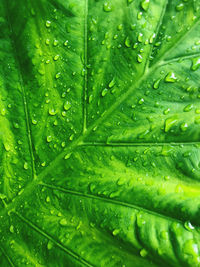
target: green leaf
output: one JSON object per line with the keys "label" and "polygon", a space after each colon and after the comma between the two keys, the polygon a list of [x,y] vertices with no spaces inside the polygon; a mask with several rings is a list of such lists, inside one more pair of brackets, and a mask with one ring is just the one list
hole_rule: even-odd
{"label": "green leaf", "polygon": [[0,0],[0,177],[0,266],[103,266],[116,267],[200,266],[200,86],[200,2],[193,0],[147,0],[22,0],[18,1]]}

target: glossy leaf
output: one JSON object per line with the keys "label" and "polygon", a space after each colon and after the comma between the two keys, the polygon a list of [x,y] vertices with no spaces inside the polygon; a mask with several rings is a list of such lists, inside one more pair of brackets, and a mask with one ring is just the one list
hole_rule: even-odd
{"label": "glossy leaf", "polygon": [[195,267],[200,265],[200,91],[200,4],[198,0],[169,1],[165,0],[22,0],[18,1],[0,0],[0,178],[0,266],[111,266],[115,267],[178,266]]}

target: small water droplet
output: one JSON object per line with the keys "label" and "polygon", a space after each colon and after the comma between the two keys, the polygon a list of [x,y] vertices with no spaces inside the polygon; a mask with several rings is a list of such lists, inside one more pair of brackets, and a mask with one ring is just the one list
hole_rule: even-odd
{"label": "small water droplet", "polygon": [[110,88],[114,87],[115,83],[115,78],[113,78],[109,83],[108,87],[109,85],[109,89]]}
{"label": "small water droplet", "polygon": [[195,228],[191,223],[190,221],[187,221],[184,223],[184,227],[189,231],[191,231],[195,229]]}
{"label": "small water droplet", "polygon": [[182,123],[180,126],[181,131],[185,132],[187,130],[188,126],[188,124],[186,123]]}
{"label": "small water droplet", "polygon": [[138,54],[138,55],[137,59],[138,63],[142,63],[143,58],[142,55]]}
{"label": "small water droplet", "polygon": [[50,250],[53,248],[53,242],[49,240],[47,244],[47,249]]}
{"label": "small water droplet", "polygon": [[144,103],[144,99],[142,97],[138,102],[138,104],[142,105]]}
{"label": "small water droplet", "polygon": [[140,253],[141,257],[146,257],[148,255],[148,251],[147,250],[143,248],[143,249],[140,250]]}
{"label": "small water droplet", "polygon": [[49,137],[48,135],[46,139],[49,144],[52,140],[52,136],[50,134]]}
{"label": "small water droplet", "polygon": [[176,10],[179,11],[183,10],[184,6],[184,5],[185,4],[181,3],[176,6]]}
{"label": "small water droplet", "polygon": [[55,76],[56,79],[59,79],[61,75],[61,73],[57,73]]}
{"label": "small water droplet", "polygon": [[188,112],[192,110],[193,108],[193,104],[188,104],[183,110],[184,112]]}
{"label": "small water droplet", "polygon": [[101,93],[102,97],[103,97],[108,93],[108,89],[106,88],[104,89],[103,89]]}
{"label": "small water droplet", "polygon": [[142,12],[138,12],[137,17],[138,20],[141,20],[142,19],[142,15],[143,13]]}
{"label": "small water droplet", "polygon": [[65,46],[69,45],[68,44],[68,40],[67,40],[62,44]]}
{"label": "small water droplet", "polygon": [[153,87],[154,89],[158,89],[161,81],[161,79],[158,79],[154,82]]}
{"label": "small water droplet", "polygon": [[53,108],[50,108],[49,110],[49,114],[52,116],[56,115],[57,111]]}
{"label": "small water droplet", "polygon": [[114,229],[112,232],[113,236],[115,236],[119,234],[120,233],[120,229]]}
{"label": "small water droplet", "polygon": [[59,42],[57,41],[59,40],[54,40],[53,45],[56,46],[57,46]]}
{"label": "small water droplet", "polygon": [[50,197],[48,195],[46,198],[46,202],[49,203],[50,201]]}
{"label": "small water droplet", "polygon": [[24,169],[27,170],[28,170],[28,163],[26,161],[24,164]]}
{"label": "small water droplet", "polygon": [[71,106],[72,106],[70,102],[68,101],[67,100],[64,104],[64,108],[66,111],[70,110]]}
{"label": "small water droplet", "polygon": [[47,20],[46,22],[46,26],[48,29],[51,25],[51,21]]}
{"label": "small water droplet", "polygon": [[139,33],[138,36],[137,40],[138,38],[138,42],[140,42],[140,44],[143,40],[143,34],[141,33]]}
{"label": "small water droplet", "polygon": [[59,223],[61,226],[66,226],[67,224],[67,220],[64,218],[60,220]]}
{"label": "small water droplet", "polygon": [[14,233],[14,226],[12,224],[9,229],[11,233]]}
{"label": "small water droplet", "polygon": [[54,57],[54,61],[57,61],[58,60],[60,56],[59,55],[55,55]]}
{"label": "small water droplet", "polygon": [[66,160],[70,158],[71,157],[71,153],[69,153],[65,155],[64,158]]}
{"label": "small water droplet", "polygon": [[126,37],[125,42],[125,46],[129,48],[131,47],[131,42],[129,37]]}
{"label": "small water droplet", "polygon": [[170,108],[168,108],[164,110],[163,113],[165,115],[166,115],[170,112]]}
{"label": "small water droplet", "polygon": [[32,120],[32,124],[35,125],[37,124],[37,120],[33,119]]}
{"label": "small water droplet", "polygon": [[46,39],[45,44],[48,45],[50,44],[50,39]]}

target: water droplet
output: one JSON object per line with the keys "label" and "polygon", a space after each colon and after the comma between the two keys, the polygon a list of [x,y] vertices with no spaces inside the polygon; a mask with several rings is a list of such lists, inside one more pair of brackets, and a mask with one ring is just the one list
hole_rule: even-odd
{"label": "water droplet", "polygon": [[119,24],[117,27],[118,30],[122,30],[123,26],[122,24]]}
{"label": "water droplet", "polygon": [[184,112],[188,112],[192,110],[193,108],[193,104],[188,104],[183,110]]}
{"label": "water droplet", "polygon": [[52,116],[56,115],[57,111],[53,108],[50,108],[49,110],[49,114]]}
{"label": "water droplet", "polygon": [[48,195],[46,198],[46,202],[49,203],[50,201],[50,197]]}
{"label": "water droplet", "polygon": [[125,46],[129,48],[131,47],[131,42],[129,37],[126,37],[125,42]]}
{"label": "water droplet", "polygon": [[47,20],[46,22],[46,26],[48,29],[51,25],[51,21]]}
{"label": "water droplet", "polygon": [[45,44],[48,45],[50,44],[50,39],[46,39]]}
{"label": "water droplet", "polygon": [[144,0],[141,2],[141,6],[144,11],[147,11],[149,7],[149,0]]}
{"label": "water droplet", "polygon": [[165,115],[166,115],[170,112],[170,108],[168,108],[164,110],[163,113]]}
{"label": "water droplet", "polygon": [[116,229],[112,231],[113,236],[115,236],[119,234],[120,233],[120,229]]}
{"label": "water droplet", "polygon": [[192,61],[192,63],[191,70],[196,71],[200,66],[200,58],[194,58]]}
{"label": "water droplet", "polygon": [[187,130],[188,126],[188,124],[186,123],[182,123],[180,126],[181,131],[185,132]]}
{"label": "water droplet", "polygon": [[137,40],[138,38],[138,42],[140,42],[140,44],[143,40],[143,34],[141,33],[139,33],[138,36]]}
{"label": "water droplet", "polygon": [[189,231],[196,229],[195,228],[191,223],[190,221],[186,221],[184,224],[184,227]]}
{"label": "water droplet", "polygon": [[173,117],[166,119],[165,122],[165,126],[164,131],[167,132],[177,123],[177,119]]}
{"label": "water droplet", "polygon": [[48,241],[47,245],[47,249],[50,250],[53,248],[53,242],[52,241]]}
{"label": "water droplet", "polygon": [[64,148],[66,145],[67,144],[63,141],[61,144],[61,148],[62,146]]}
{"label": "water droplet", "polygon": [[115,78],[113,78],[110,82],[108,86],[110,87],[108,88],[110,88],[114,87],[115,83]]}
{"label": "water droplet", "polygon": [[32,124],[35,125],[37,124],[37,120],[33,119],[32,120]]}
{"label": "water droplet", "polygon": [[27,170],[28,170],[28,163],[26,161],[24,164],[24,169]]}
{"label": "water droplet", "polygon": [[57,73],[55,76],[56,79],[59,79],[61,75],[61,73]]}
{"label": "water droplet", "polygon": [[67,224],[67,220],[64,218],[60,220],[59,223],[61,226],[66,226]]}
{"label": "water droplet", "polygon": [[172,83],[176,82],[177,78],[175,75],[175,73],[171,72],[170,72],[166,75],[165,80],[167,82]]}
{"label": "water droplet", "polygon": [[59,59],[59,55],[55,55],[54,57],[54,61],[57,61]]}
{"label": "water droplet", "polygon": [[69,139],[71,142],[74,138],[74,134],[72,134],[69,138]]}
{"label": "water droplet", "polygon": [[146,257],[148,255],[148,251],[147,250],[143,248],[143,249],[140,250],[140,254],[142,257]]}
{"label": "water droplet", "polygon": [[112,6],[110,2],[105,2],[103,6],[103,10],[106,12],[111,12],[112,10]]}
{"label": "water droplet", "polygon": [[108,89],[106,88],[102,90],[104,91],[101,92],[102,97],[103,97],[108,93]]}
{"label": "water droplet", "polygon": [[9,229],[11,233],[14,233],[14,226],[12,224]]}
{"label": "water droplet", "polygon": [[179,11],[183,10],[184,6],[184,5],[185,4],[181,3],[176,6],[176,10]]}
{"label": "water droplet", "polygon": [[142,97],[138,102],[138,104],[142,105],[144,103],[144,99]]}
{"label": "water droplet", "polygon": [[59,40],[54,40],[53,45],[56,46],[57,46],[59,42],[57,41]]}
{"label": "water droplet", "polygon": [[70,158],[71,157],[71,153],[69,153],[65,155],[64,159],[66,160]]}
{"label": "water droplet", "polygon": [[46,165],[46,162],[42,162],[41,165],[43,167],[47,166]]}
{"label": "water droplet", "polygon": [[158,89],[160,84],[161,79],[158,79],[154,82],[153,87],[154,89]]}
{"label": "water droplet", "polygon": [[140,64],[141,63],[143,59],[142,55],[138,54],[137,60]]}
{"label": "water droplet", "polygon": [[68,40],[66,40],[63,45],[66,46],[68,45]]}
{"label": "water droplet", "polygon": [[143,13],[142,12],[138,12],[137,17],[138,20],[141,20],[142,19],[142,15]]}
{"label": "water droplet", "polygon": [[6,110],[7,109],[3,108],[1,110],[1,115],[4,116],[6,115]]}
{"label": "water droplet", "polygon": [[71,103],[68,101],[66,101],[64,104],[64,108],[67,112],[71,107],[72,106]]}
{"label": "water droplet", "polygon": [[52,140],[52,136],[50,134],[49,137],[48,135],[46,139],[49,144]]}

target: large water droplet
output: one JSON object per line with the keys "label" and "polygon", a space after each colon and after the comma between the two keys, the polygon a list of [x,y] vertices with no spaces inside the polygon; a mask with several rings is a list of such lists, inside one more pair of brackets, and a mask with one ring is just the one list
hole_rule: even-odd
{"label": "large water droplet", "polygon": [[200,58],[194,58],[192,61],[192,63],[191,70],[196,71],[200,66]]}
{"label": "large water droplet", "polygon": [[141,3],[141,6],[144,11],[147,11],[149,7],[149,2],[151,1],[147,0],[143,0]]}
{"label": "large water droplet", "polygon": [[103,10],[106,12],[111,12],[112,10],[112,4],[109,2],[105,2],[103,6]]}
{"label": "large water droplet", "polygon": [[165,80],[167,82],[172,83],[176,82],[177,78],[178,77],[176,77],[174,72],[170,72],[166,75]]}
{"label": "large water droplet", "polygon": [[177,119],[173,117],[166,119],[165,122],[165,129],[164,127],[165,132],[167,132],[177,123]]}

